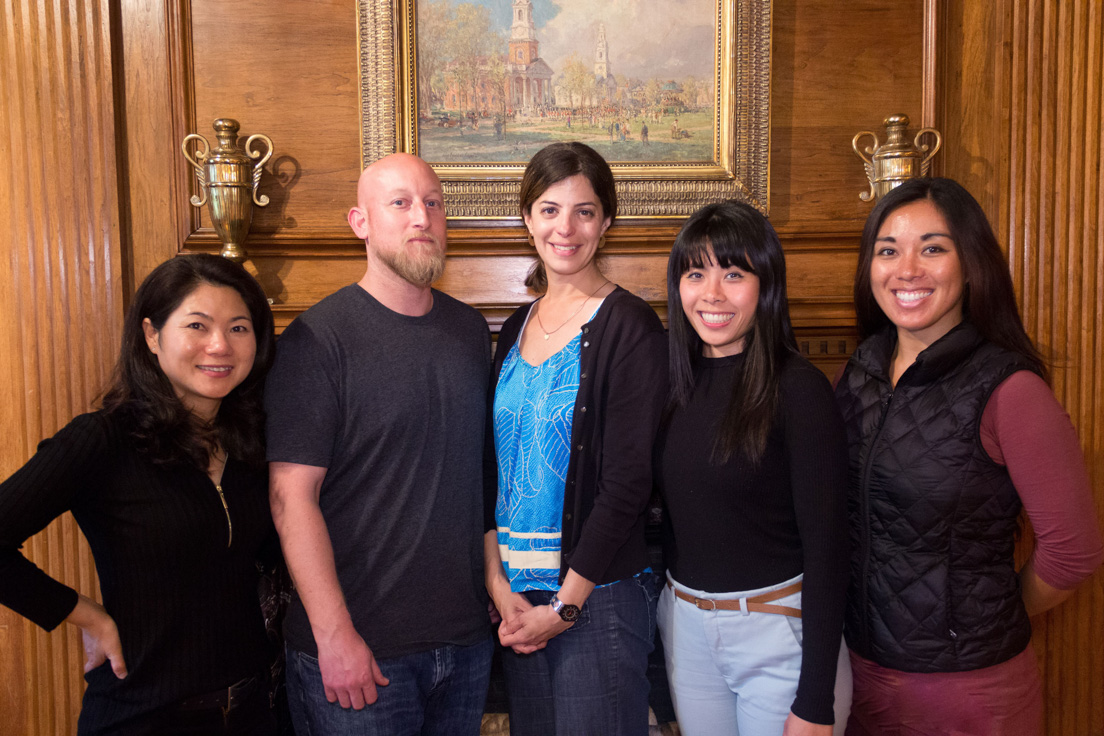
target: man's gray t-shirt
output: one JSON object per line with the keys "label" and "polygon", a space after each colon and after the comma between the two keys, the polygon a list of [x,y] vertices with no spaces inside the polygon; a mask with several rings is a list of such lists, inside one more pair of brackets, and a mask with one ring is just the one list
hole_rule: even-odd
{"label": "man's gray t-shirt", "polygon": [[[330,534],[339,579],[353,623],[377,658],[401,656],[448,644],[471,645],[490,635],[483,580],[482,461],[490,355],[489,332],[479,312],[436,290],[429,314],[413,318],[390,311],[355,283],[336,292],[298,317],[282,334],[266,387],[268,460],[328,468],[320,493],[320,506]],[[315,657],[317,649],[304,608],[295,595],[284,623],[287,644]]]}

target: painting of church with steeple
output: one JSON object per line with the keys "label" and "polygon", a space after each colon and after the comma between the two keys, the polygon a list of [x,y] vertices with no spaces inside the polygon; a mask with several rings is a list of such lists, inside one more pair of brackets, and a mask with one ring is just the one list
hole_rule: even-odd
{"label": "painting of church with steeple", "polygon": [[626,0],[604,3],[580,0],[420,0],[416,3],[418,154],[432,163],[523,163],[545,144],[560,140],[580,140],[598,149],[610,162],[709,162],[713,155],[716,95],[715,78],[716,0]]}

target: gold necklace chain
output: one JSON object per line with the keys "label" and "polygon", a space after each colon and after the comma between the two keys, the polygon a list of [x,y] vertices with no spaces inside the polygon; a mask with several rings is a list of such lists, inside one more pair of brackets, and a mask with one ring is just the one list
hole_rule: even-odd
{"label": "gold necklace chain", "polygon": [[539,327],[544,334],[544,339],[547,341],[553,333],[554,334],[562,328],[569,322],[582,310],[583,306],[601,290],[605,286],[611,282],[605,280],[599,287],[582,301],[577,309],[563,322],[553,330],[549,331],[544,328],[539,314],[540,310],[539,304],[536,310],[536,315]]}

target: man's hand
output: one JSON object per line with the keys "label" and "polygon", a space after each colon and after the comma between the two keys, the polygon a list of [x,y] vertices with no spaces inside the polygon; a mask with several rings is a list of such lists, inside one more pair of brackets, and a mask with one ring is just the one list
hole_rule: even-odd
{"label": "man's hand", "polygon": [[800,718],[791,712],[788,716],[784,726],[783,736],[832,736],[833,732],[833,725],[815,724]]}
{"label": "man's hand", "polygon": [[319,665],[326,696],[329,703],[337,702],[344,708],[361,709],[376,702],[378,695],[377,686],[385,686],[389,684],[388,678],[384,677],[369,647],[355,630],[349,629],[325,644],[318,642]]}

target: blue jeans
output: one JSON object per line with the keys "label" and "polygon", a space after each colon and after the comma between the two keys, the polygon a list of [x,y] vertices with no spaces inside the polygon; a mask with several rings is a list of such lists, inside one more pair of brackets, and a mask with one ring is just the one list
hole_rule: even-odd
{"label": "blue jeans", "polygon": [[377,660],[383,675],[391,680],[388,685],[378,689],[378,701],[360,710],[342,708],[339,703],[329,703],[326,698],[317,658],[287,647],[287,687],[292,721],[298,736],[473,736],[479,733],[487,692],[494,639],[489,638],[469,647],[448,645],[428,651],[397,657]]}
{"label": "blue jeans", "polygon": [[[522,656],[507,648],[502,649],[512,736],[581,735],[607,736],[646,735],[648,731],[648,656],[653,647],[659,578],[653,573],[643,574],[594,590],[582,608],[579,619],[572,627],[549,641],[544,649]],[[530,591],[523,594],[535,605],[547,605],[554,592]]]}

